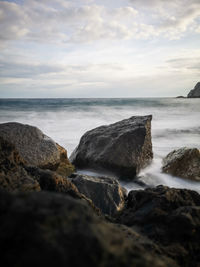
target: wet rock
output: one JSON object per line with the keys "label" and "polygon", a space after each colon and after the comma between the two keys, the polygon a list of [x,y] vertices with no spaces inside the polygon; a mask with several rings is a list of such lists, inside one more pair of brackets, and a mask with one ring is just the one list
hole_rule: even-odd
{"label": "wet rock", "polygon": [[194,89],[191,90],[187,96],[189,98],[200,98],[200,82],[199,82],[195,85]]}
{"label": "wet rock", "polygon": [[[47,266],[51,267],[56,266],[77,266],[115,267],[122,266],[126,267],[133,266],[156,266],[154,267],[176,266],[175,262],[168,258],[158,254],[160,249],[149,241],[145,241],[142,236],[127,228],[109,223],[94,215],[92,210],[85,201],[75,199],[65,195],[48,192],[42,192],[26,194],[9,194],[4,192],[0,192],[0,214],[1,218],[0,223],[0,240],[1,260],[5,266],[18,266],[22,267],[29,266]],[[155,247],[157,251],[154,251]]]}
{"label": "wet rock", "polygon": [[163,160],[163,168],[162,168],[165,173],[168,173],[174,176],[176,176],[197,181],[200,181],[200,150],[196,148],[188,148],[184,147],[177,150],[175,150],[169,153]]}
{"label": "wet rock", "polygon": [[162,186],[157,186],[159,187],[149,189],[129,192],[125,209],[118,213],[117,222],[132,227],[137,227],[141,233],[142,233],[158,244],[163,254],[174,259],[182,266],[197,266],[200,260],[200,247],[199,243],[200,233],[200,195],[196,192],[191,190],[170,188]]}
{"label": "wet rock", "polygon": [[73,174],[71,181],[75,184],[78,189],[80,193],[84,194],[87,197],[92,200],[96,207],[98,207],[103,213],[111,215],[120,210],[124,207],[125,197],[126,193],[126,189],[120,186],[119,182],[116,179],[108,177],[94,177],[86,175],[77,174]]}
{"label": "wet rock", "polygon": [[66,150],[57,144],[36,127],[19,123],[13,122],[9,122],[11,123],[6,123],[0,124],[0,136],[9,142],[15,145],[16,148],[20,155],[26,163],[27,165],[31,165],[36,166],[40,168],[54,170],[52,171],[57,171],[61,174],[66,176],[70,175],[73,171],[73,167],[67,158],[67,154]]}
{"label": "wet rock", "polygon": [[82,137],[78,146],[71,155],[70,159],[76,167],[82,169],[86,168],[93,169],[102,169],[114,173],[122,179],[133,179],[140,170],[142,168],[146,166],[150,163],[153,156],[151,138],[151,122],[152,116],[135,116],[137,117],[132,117],[107,126],[102,126],[86,132]]}

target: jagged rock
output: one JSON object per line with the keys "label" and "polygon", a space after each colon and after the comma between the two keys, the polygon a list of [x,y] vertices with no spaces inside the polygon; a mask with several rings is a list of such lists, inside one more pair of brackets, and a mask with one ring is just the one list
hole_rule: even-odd
{"label": "jagged rock", "polygon": [[195,85],[194,89],[193,89],[188,93],[187,97],[190,98],[200,98],[200,82],[199,82]]}
{"label": "jagged rock", "polygon": [[82,137],[78,146],[71,155],[70,159],[74,165],[78,168],[102,169],[114,173],[120,177],[121,179],[134,178],[142,168],[149,164],[153,156],[151,138],[151,123],[152,115],[148,116],[137,116],[129,118],[107,126],[102,126],[86,132]]}
{"label": "jagged rock", "polygon": [[57,144],[50,138],[37,128],[32,126],[14,122],[9,122],[11,123],[6,123],[0,124],[0,136],[9,142],[14,144],[20,155],[26,163],[27,165],[31,165],[36,166],[40,168],[54,170],[52,171],[57,171],[61,174],[67,176],[71,174],[74,169],[68,159],[66,150]]}
{"label": "jagged rock", "polygon": [[184,147],[177,150],[175,150],[169,153],[163,160],[163,171],[172,175],[180,177],[197,181],[200,181],[200,150],[196,148],[188,148]]}
{"label": "jagged rock", "polygon": [[78,189],[80,193],[84,194],[87,197],[92,200],[96,207],[98,207],[103,213],[111,215],[118,211],[122,209],[124,205],[126,192],[126,189],[120,186],[119,182],[116,179],[108,177],[94,177],[86,175],[77,174],[73,174],[72,177],[72,183],[74,183]]}
{"label": "jagged rock", "polygon": [[49,170],[45,170],[35,167],[25,166],[25,169],[30,176],[39,183],[41,190],[51,191],[55,192],[66,193],[74,197],[82,198],[78,190],[74,184],[67,178],[61,176],[55,172]]}
{"label": "jagged rock", "polygon": [[162,252],[172,258],[176,259],[181,266],[196,266],[200,261],[200,246],[199,242],[200,236],[200,196],[197,192],[185,189],[176,189],[163,186],[157,186],[159,187],[143,190],[133,191],[129,192],[125,209],[118,214],[116,221],[131,227],[135,227],[145,235],[158,244]]}
{"label": "jagged rock", "polygon": [[10,192],[21,191],[40,191],[41,189],[39,184],[37,180],[32,179],[32,177],[28,174],[24,168],[24,160],[23,160],[14,146],[5,140],[1,137],[0,138],[0,188]]}
{"label": "jagged rock", "polygon": [[27,192],[45,190],[65,193],[76,197],[81,198],[82,197],[75,185],[66,178],[62,177],[55,172],[48,170],[43,170],[37,167],[32,167],[26,166],[25,161],[21,157],[16,149],[14,145],[5,140],[0,136],[0,188],[7,191],[12,192],[16,192],[25,191]]}
{"label": "jagged rock", "polygon": [[51,267],[58,266],[62,267],[67,266],[77,267],[81,266],[112,267],[127,267],[131,266],[140,267],[142,266],[147,267],[167,267],[176,266],[173,260],[159,254],[160,250],[157,246],[144,238],[139,234],[128,228],[112,224],[93,214],[92,210],[85,201],[75,199],[62,194],[47,192],[42,192],[26,194],[10,194],[0,191],[0,229],[0,239],[1,261],[6,266],[17,266],[24,267],[47,266]]}

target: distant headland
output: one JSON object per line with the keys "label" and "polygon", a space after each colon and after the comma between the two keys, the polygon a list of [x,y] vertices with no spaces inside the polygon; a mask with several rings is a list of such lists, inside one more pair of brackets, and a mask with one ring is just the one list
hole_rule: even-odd
{"label": "distant headland", "polygon": [[190,90],[190,91],[187,96],[188,97],[181,96],[177,96],[177,98],[200,98],[200,82],[199,82],[195,85],[194,89]]}
{"label": "distant headland", "polygon": [[191,90],[187,96],[189,98],[200,98],[200,82],[199,82],[195,85],[194,89]]}

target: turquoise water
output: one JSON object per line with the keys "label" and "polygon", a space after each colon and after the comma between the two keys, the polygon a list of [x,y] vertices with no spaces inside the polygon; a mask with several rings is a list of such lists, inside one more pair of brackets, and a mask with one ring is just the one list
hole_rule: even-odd
{"label": "turquoise water", "polygon": [[[67,149],[69,155],[77,145],[81,136],[87,131],[98,126],[112,123],[136,115],[146,115],[153,114],[152,127],[152,137],[154,156],[154,160],[151,166],[146,169],[141,171],[140,175],[142,180],[151,185],[165,184],[166,185],[176,187],[191,188],[200,191],[200,183],[196,183],[187,181],[161,173],[162,158],[174,149],[184,146],[200,148],[200,99],[155,98],[141,98],[125,99],[118,98],[114,99],[0,99],[0,122],[15,121],[33,125],[38,127],[45,133]],[[125,185],[128,189],[137,188],[134,183],[129,183]]]}

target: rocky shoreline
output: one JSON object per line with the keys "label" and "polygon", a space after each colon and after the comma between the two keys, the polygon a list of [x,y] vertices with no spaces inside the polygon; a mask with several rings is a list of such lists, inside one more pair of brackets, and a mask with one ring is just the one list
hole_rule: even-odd
{"label": "rocky shoreline", "polygon": [[[2,254],[2,262],[8,266],[90,266],[198,266],[200,259],[200,195],[193,190],[169,188],[161,185],[155,188],[148,188],[141,190],[133,190],[128,193],[120,184],[117,179],[137,181],[137,175],[141,169],[150,164],[153,157],[151,137],[151,115],[134,117],[106,126],[102,126],[85,133],[69,160],[65,149],[35,127],[18,123],[5,123],[0,125],[0,209],[1,219],[0,246]],[[196,149],[181,148],[172,152],[163,159],[163,171],[187,179],[200,180],[200,151]],[[79,168],[83,169],[102,170],[115,175],[116,178],[103,176],[93,177],[75,172]]]}

